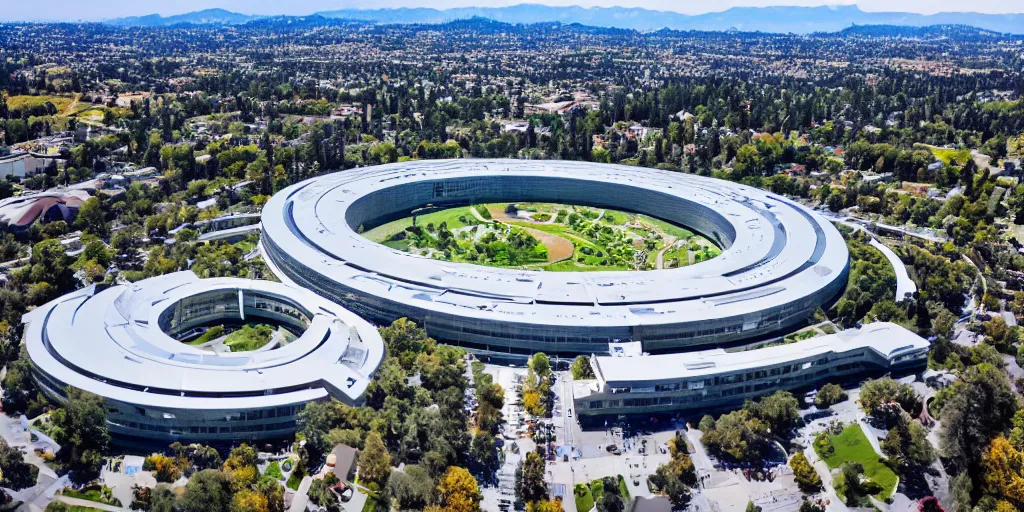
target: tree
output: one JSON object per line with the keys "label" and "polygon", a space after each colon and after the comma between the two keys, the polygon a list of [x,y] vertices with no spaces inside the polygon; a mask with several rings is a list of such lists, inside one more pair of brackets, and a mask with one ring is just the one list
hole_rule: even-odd
{"label": "tree", "polygon": [[280,485],[276,479],[270,476],[264,475],[257,482],[254,489],[264,495],[267,500],[268,512],[284,512],[284,487]]}
{"label": "tree", "polygon": [[547,500],[547,499],[530,503],[527,507],[528,512],[564,512],[561,499],[557,498],[553,500]]}
{"label": "tree", "polygon": [[398,501],[400,510],[422,510],[430,503],[434,489],[433,481],[425,468],[419,465],[410,465],[405,467],[404,471],[393,471],[390,475],[385,489],[388,495]]}
{"label": "tree", "polygon": [[869,495],[877,493],[880,489],[878,485],[872,482],[863,480],[864,470],[863,466],[858,462],[846,462],[841,469],[840,474],[837,478],[836,489],[841,495],[848,506],[866,506],[870,501],[866,499]]}
{"label": "tree", "polygon": [[766,423],[752,416],[748,410],[742,409],[722,415],[716,422],[714,428],[703,433],[702,441],[714,455],[725,455],[737,460],[750,461],[760,459],[767,446],[768,427]]}
{"label": "tree", "polygon": [[236,493],[249,488],[256,482],[258,477],[257,462],[257,453],[254,448],[246,444],[241,444],[230,451],[229,456],[225,461],[222,470],[232,478],[232,488]]}
{"label": "tree", "polygon": [[595,378],[595,374],[588,358],[582,355],[576,357],[573,362],[571,368],[571,372],[573,380],[582,380]]}
{"label": "tree", "polygon": [[[270,512],[270,509],[267,497],[258,491],[250,489],[244,489],[233,496],[230,505],[230,512]],[[322,480],[315,480],[314,483],[318,482],[322,484]]]}
{"label": "tree", "polygon": [[698,429],[703,432],[706,432],[714,429],[716,421],[712,416],[708,415],[704,415],[701,419],[698,425]]}
{"label": "tree", "polygon": [[35,485],[39,469],[35,466],[24,462],[24,457],[20,451],[9,446],[5,440],[0,439],[0,485],[6,488],[17,491]]}
{"label": "tree", "polygon": [[366,438],[364,448],[359,454],[358,470],[361,480],[375,483],[380,486],[386,485],[391,467],[391,457],[379,434],[375,432],[369,432]]}
{"label": "tree", "polygon": [[478,512],[481,498],[476,480],[466,469],[456,466],[451,466],[441,479],[438,488],[440,505],[445,512]]}
{"label": "tree", "polygon": [[670,500],[675,510],[685,510],[691,499],[691,492],[690,488],[696,485],[697,479],[695,468],[689,454],[685,439],[678,435],[668,442],[671,457],[669,462],[657,468],[654,474],[649,477],[649,482]]}
{"label": "tree", "polygon": [[337,403],[321,401],[307,403],[296,417],[298,433],[306,440],[305,448],[308,455],[307,462],[320,459],[328,448],[325,442],[325,435],[330,431],[339,415]]}
{"label": "tree", "polygon": [[875,380],[869,380],[861,386],[860,403],[865,413],[872,416],[882,418],[896,414],[892,406],[897,405],[909,413],[913,413],[919,403],[919,398],[911,386],[900,383],[889,377],[885,377]]}
{"label": "tree", "polygon": [[89,233],[102,237],[107,236],[107,229],[101,201],[98,197],[91,197],[82,203],[75,220],[75,227]]}
{"label": "tree", "polygon": [[425,330],[406,318],[399,318],[387,326],[380,329],[380,333],[388,353],[397,356],[403,367],[407,370],[412,368],[417,355],[423,351],[435,342],[427,335]]}
{"label": "tree", "polygon": [[159,482],[172,483],[181,477],[181,470],[177,467],[175,459],[158,453],[154,453],[145,459],[143,469],[154,472],[155,479]]}
{"label": "tree", "polygon": [[[326,478],[324,479],[314,479],[308,492],[310,500],[316,505],[332,510],[336,509],[338,502],[337,498],[330,488]],[[333,472],[328,474],[333,476]]]}
{"label": "tree", "polygon": [[51,414],[52,437],[62,448],[56,453],[56,460],[72,472],[72,478],[78,482],[87,482],[97,477],[103,464],[103,457],[109,449],[110,438],[105,419],[106,411],[103,398],[75,388],[69,388],[66,403]]}
{"label": "tree", "polygon": [[953,475],[965,470],[974,479],[973,488],[980,488],[982,472],[980,466],[981,451],[978,447],[987,446],[992,438],[1004,432],[1011,426],[1013,417],[1018,407],[1017,399],[1005,370],[986,363],[969,367],[950,389],[949,399],[941,410],[942,423],[940,434],[940,447],[944,456],[948,458]]}
{"label": "tree", "polygon": [[66,250],[58,239],[51,239],[41,241],[33,246],[32,255],[30,261],[29,279],[32,284],[47,284],[52,287],[51,291],[34,298],[33,303],[39,305],[73,289],[74,285],[73,271],[70,267],[71,260],[66,254]]}
{"label": "tree", "polygon": [[183,493],[178,501],[178,509],[182,512],[231,512],[231,504],[233,499],[232,480],[228,474],[215,470],[203,470],[193,475],[186,485]]}
{"label": "tree", "polygon": [[748,400],[743,407],[750,411],[751,415],[765,422],[774,434],[784,436],[800,421],[799,402],[790,392],[780,390],[756,402]]}
{"label": "tree", "polygon": [[835,404],[846,400],[847,396],[846,392],[837,384],[828,383],[822,386],[817,392],[815,396],[815,406],[820,409],[825,409],[830,407]]}
{"label": "tree", "polygon": [[494,435],[487,431],[479,431],[473,438],[471,446],[471,455],[481,469],[488,472],[492,471],[498,463],[497,444]]}
{"label": "tree", "polygon": [[1000,435],[993,440],[982,456],[983,478],[986,493],[1016,504],[1018,510],[1024,506],[1024,453],[1018,450],[1004,437]]}
{"label": "tree", "polygon": [[817,504],[807,500],[804,500],[801,505],[798,512],[826,512],[825,509],[821,507]]}
{"label": "tree", "polygon": [[814,493],[821,489],[822,485],[822,481],[816,471],[802,452],[798,452],[790,459],[789,464],[793,472],[796,481],[801,491],[808,493]]}
{"label": "tree", "polygon": [[598,512],[624,512],[626,505],[616,478],[610,477],[605,477],[601,480],[602,492],[599,493],[601,496],[597,503]]}
{"label": "tree", "polygon": [[516,495],[523,503],[531,503],[548,498],[548,489],[545,480],[545,462],[536,451],[530,451],[526,455],[520,466],[517,470],[517,478]]}
{"label": "tree", "polygon": [[653,475],[649,477],[650,482],[663,494],[669,499],[673,506],[673,510],[686,510],[691,500],[691,491],[690,486],[686,485],[678,476],[671,462],[658,467]]}
{"label": "tree", "polygon": [[551,368],[550,359],[543,352],[539,352],[530,357],[529,366],[539,377],[544,378],[550,376],[551,372]]}

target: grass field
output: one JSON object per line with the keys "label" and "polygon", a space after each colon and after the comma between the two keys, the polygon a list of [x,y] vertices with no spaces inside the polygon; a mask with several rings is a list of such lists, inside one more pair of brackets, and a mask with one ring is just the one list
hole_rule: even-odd
{"label": "grass field", "polygon": [[[635,251],[646,249],[646,261],[642,269],[647,270],[657,268],[657,255],[667,242],[684,241],[681,247],[667,251],[665,262],[672,261],[673,267],[691,264],[691,254],[700,251],[699,256],[707,260],[721,253],[719,249],[706,239],[685,228],[649,216],[622,211],[551,203],[517,203],[519,210],[533,213],[533,220],[505,213],[508,203],[476,205],[477,209],[495,221],[524,229],[547,249],[547,261],[516,262],[511,268],[539,269],[547,271],[614,271],[635,269]],[[407,217],[374,227],[361,233],[366,238],[396,250],[440,257],[440,253],[427,236],[429,247],[418,247],[417,242],[424,243],[420,235],[396,236],[412,226],[413,218]],[[428,213],[416,217],[416,225],[433,234],[443,222],[451,230],[485,223],[467,205]],[[501,261],[483,260],[474,252],[476,239],[462,231],[458,249],[445,251],[445,256],[454,260],[492,266],[504,266]],[[712,250],[705,252],[701,248],[706,246]]]}
{"label": "grass field", "polygon": [[106,112],[110,112],[117,118],[127,117],[132,113],[129,109],[114,107],[112,108],[87,102],[77,102],[78,95],[71,97],[67,96],[45,95],[36,96],[26,95],[8,97],[8,108],[12,111],[28,110],[43,106],[48,102],[53,104],[56,110],[55,114],[51,116],[42,116],[48,119],[57,120],[67,118],[75,118],[85,122],[95,124],[102,123]]}
{"label": "grass field", "polygon": [[72,97],[45,95],[37,96],[19,95],[17,96],[12,96],[7,99],[7,103],[9,110],[14,111],[24,110],[42,106],[49,101],[55,106],[58,113],[63,113],[74,100]]}
{"label": "grass field", "polygon": [[859,424],[853,424],[846,427],[839,435],[829,436],[835,451],[828,457],[822,457],[830,469],[837,469],[847,462],[858,462],[862,464],[867,477],[882,487],[882,491],[875,496],[880,499],[884,499],[892,495],[898,481],[897,475],[880,461],[880,457],[874,450]]}
{"label": "grass field", "polygon": [[[449,230],[476,223],[476,219],[468,206],[447,209],[417,216],[416,225],[426,227],[429,223],[438,226],[445,221]],[[412,226],[412,216],[383,224],[365,232],[361,235],[374,242],[383,243],[396,234]]]}
{"label": "grass field", "polygon": [[222,325],[210,326],[202,335],[186,344],[194,346],[199,346],[222,336],[224,331],[224,326]]}
{"label": "grass field", "polygon": [[972,158],[970,151],[966,150],[961,150],[941,148],[934,146],[919,144],[932,152],[935,157],[947,165],[962,165],[970,159]]}
{"label": "grass field", "polygon": [[289,477],[286,483],[287,487],[292,490],[298,490],[299,486],[304,475],[300,474],[296,469]]}
{"label": "grass field", "polygon": [[594,505],[594,499],[588,485],[582,483],[574,485],[574,495],[577,512],[588,512]]}
{"label": "grass field", "polygon": [[274,328],[265,324],[254,324],[250,323],[231,333],[224,339],[224,344],[231,348],[232,352],[238,352],[256,350],[267,344],[272,338]]}
{"label": "grass field", "polygon": [[112,497],[110,488],[102,487],[98,485],[90,485],[81,490],[81,491],[69,488],[64,489],[61,494],[68,497],[91,501],[107,505],[120,506],[121,504],[119,500]]}
{"label": "grass field", "polygon": [[279,480],[283,478],[283,474],[280,467],[280,463],[277,461],[273,461],[269,463],[269,464],[264,474],[273,478]]}

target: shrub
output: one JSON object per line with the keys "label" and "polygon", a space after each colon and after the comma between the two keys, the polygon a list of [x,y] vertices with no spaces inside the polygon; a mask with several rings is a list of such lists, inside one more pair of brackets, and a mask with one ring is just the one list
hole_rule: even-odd
{"label": "shrub", "polygon": [[704,432],[714,429],[715,425],[715,419],[709,415],[703,416],[698,425],[698,429]]}
{"label": "shrub", "polygon": [[824,409],[830,407],[835,404],[843,401],[847,398],[847,394],[839,385],[830,383],[821,387],[818,391],[815,397],[815,405],[820,409]]}
{"label": "shrub", "polygon": [[808,493],[816,492],[822,488],[822,482],[820,477],[803,453],[799,452],[790,459],[789,464],[793,472],[796,481],[801,491]]}
{"label": "shrub", "polygon": [[815,436],[814,443],[814,447],[817,454],[823,459],[830,457],[836,451],[827,432],[820,432]]}
{"label": "shrub", "polygon": [[152,471],[155,477],[158,482],[171,483],[181,477],[181,470],[177,467],[176,462],[173,458],[161,454],[155,453],[144,459],[143,470]]}

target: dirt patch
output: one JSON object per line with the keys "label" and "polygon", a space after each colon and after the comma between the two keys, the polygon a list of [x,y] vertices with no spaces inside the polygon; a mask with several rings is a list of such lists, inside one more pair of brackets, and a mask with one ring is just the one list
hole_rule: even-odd
{"label": "dirt patch", "polygon": [[574,252],[574,244],[566,238],[531,228],[517,226],[519,230],[522,229],[542,243],[547,249],[548,256],[547,263],[552,263],[573,257]]}
{"label": "dirt patch", "polygon": [[525,221],[528,222],[528,219],[521,218],[517,216],[511,216],[504,211],[508,204],[502,204],[498,206],[493,205],[486,207],[494,220],[507,223],[516,221],[521,222]]}

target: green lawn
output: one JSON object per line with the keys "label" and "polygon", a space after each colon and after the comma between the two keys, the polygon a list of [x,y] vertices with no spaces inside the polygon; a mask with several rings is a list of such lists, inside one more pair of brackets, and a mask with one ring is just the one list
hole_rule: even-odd
{"label": "green lawn", "polygon": [[9,110],[13,111],[18,110],[29,109],[41,106],[48,102],[52,103],[56,108],[58,115],[63,112],[72,102],[74,98],[60,96],[44,95],[39,96],[21,95],[7,97],[7,103]]}
{"label": "green lawn", "polygon": [[[578,232],[566,223],[543,224],[526,220],[516,220],[507,223],[515,226],[526,227],[561,237],[572,243],[575,247],[572,257],[552,264],[530,263],[528,268],[538,268],[548,271],[609,271],[632,270],[634,265],[625,252],[632,254],[632,239],[646,237],[653,233],[676,239],[688,239],[697,244],[709,246],[708,258],[716,256],[721,252],[714,245],[685,228],[651,217],[624,211],[548,203],[520,203],[520,208],[552,216],[561,210],[578,214],[592,222],[603,212],[599,224],[605,227],[605,232],[594,234],[590,228],[582,232]],[[470,206],[462,206],[417,216],[417,225],[425,228],[430,224],[437,226],[445,222],[450,230],[479,223]],[[361,233],[366,238],[400,251],[409,251],[411,240],[390,240],[395,235],[412,226],[412,218],[408,217],[390,222]],[[681,258],[680,267],[689,264],[690,247],[683,247],[672,251],[671,257]],[[477,206],[486,209],[494,215],[502,215],[508,203],[493,203]],[[664,238],[648,254],[649,267],[653,267],[657,252],[663,247]],[[607,232],[610,227],[615,231],[612,235]],[[637,220],[642,225],[632,227]],[[631,227],[623,228],[628,220]],[[502,268],[507,265],[491,264]],[[512,268],[522,268],[521,264]]]}
{"label": "green lawn", "polygon": [[594,505],[594,500],[589,486],[582,484],[576,484],[574,488],[574,495],[577,512],[588,512]]}
{"label": "green lawn", "polygon": [[208,328],[204,333],[194,340],[187,343],[189,345],[194,346],[198,346],[213,340],[223,335],[224,331],[224,325],[216,325]]}
{"label": "green lawn", "polygon": [[90,485],[80,491],[68,488],[63,490],[61,494],[68,497],[91,501],[107,505],[121,506],[120,501],[112,497],[111,493],[111,489],[94,485]]}
{"label": "green lawn", "polygon": [[830,469],[837,469],[847,462],[858,462],[862,464],[867,477],[882,487],[882,491],[875,497],[883,500],[891,496],[897,484],[898,478],[894,472],[880,461],[880,457],[874,450],[859,424],[848,425],[839,435],[831,435],[830,439],[835,451],[830,457],[822,457]]}
{"label": "green lawn", "polygon": [[294,471],[289,477],[286,483],[286,485],[289,489],[296,490],[298,489],[300,484],[303,477],[298,471]]}
{"label": "green lawn", "polygon": [[224,344],[231,348],[231,352],[239,352],[256,350],[267,344],[272,338],[274,328],[264,324],[247,324],[228,335],[224,340]]}
{"label": "green lawn", "polygon": [[279,480],[283,479],[283,474],[281,470],[280,463],[277,461],[272,461],[268,466],[264,474],[273,478]]}
{"label": "green lawn", "polygon": [[925,147],[932,152],[935,157],[948,165],[952,164],[961,165],[972,158],[970,151],[966,150],[947,149],[928,145],[920,145]]}
{"label": "green lawn", "polygon": [[666,234],[681,239],[687,238],[694,235],[692,231],[665,221],[644,215],[637,215],[637,218],[643,223],[653,225]]}
{"label": "green lawn", "polygon": [[628,502],[630,495],[629,489],[624,477],[621,475],[617,475],[618,484],[620,489],[620,494],[623,498],[624,501]]}
{"label": "green lawn", "polygon": [[242,241],[232,244],[239,249],[243,254],[247,254],[253,251],[256,247],[256,243],[247,239]]}
{"label": "green lawn", "polygon": [[[449,230],[478,223],[469,206],[446,209],[422,215],[417,216],[416,225],[425,227],[431,223],[437,226],[445,221]],[[392,236],[412,226],[412,217],[406,217],[376,227],[361,234],[366,238],[379,243],[386,241]]]}

